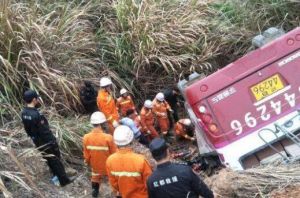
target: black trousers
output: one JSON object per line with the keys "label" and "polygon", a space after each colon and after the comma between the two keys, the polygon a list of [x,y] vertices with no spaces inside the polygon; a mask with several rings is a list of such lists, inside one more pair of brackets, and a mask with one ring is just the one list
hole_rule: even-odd
{"label": "black trousers", "polygon": [[65,171],[64,165],[62,163],[60,159],[60,151],[57,143],[56,142],[52,142],[47,144],[43,144],[40,142],[34,141],[35,144],[38,148],[40,152],[42,152],[43,157],[46,161],[47,159],[47,163],[53,175],[57,176],[61,185],[63,186],[69,183],[70,181]]}
{"label": "black trousers", "polygon": [[96,100],[92,100],[90,101],[82,101],[82,103],[87,113],[92,113],[98,110],[98,109],[97,105]]}
{"label": "black trousers", "polygon": [[92,182],[92,197],[98,197],[99,193],[99,189],[100,185],[99,183]]}
{"label": "black trousers", "polygon": [[168,116],[170,124],[170,129],[172,129],[175,124],[179,119],[178,114],[178,110],[176,105],[174,106],[171,105],[171,107],[173,111],[172,113],[170,112],[168,112]]}
{"label": "black trousers", "polygon": [[143,133],[141,133],[141,134],[138,138],[139,143],[140,143],[146,146],[147,147],[149,147],[149,140],[145,137]]}
{"label": "black trousers", "polygon": [[173,117],[175,122],[177,122],[179,120],[177,107],[175,106],[176,107],[172,107],[173,113]]}

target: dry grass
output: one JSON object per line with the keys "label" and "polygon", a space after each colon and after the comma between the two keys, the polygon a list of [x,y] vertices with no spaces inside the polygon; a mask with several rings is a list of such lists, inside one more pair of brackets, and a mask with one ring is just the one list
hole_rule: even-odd
{"label": "dry grass", "polygon": [[[20,190],[24,190],[33,196],[43,197],[51,192],[46,190],[46,192],[41,191],[41,187],[45,189],[49,188],[49,183],[50,175],[46,164],[42,157],[41,153],[36,149],[34,147],[30,140],[26,135],[23,129],[17,128],[11,130],[11,128],[17,124],[11,122],[0,129],[0,137],[1,135],[0,144],[0,178],[5,178],[5,181],[2,187],[0,184],[0,189],[6,190],[13,195],[19,194]],[[62,154],[62,158],[64,161],[65,167],[70,167],[69,163],[81,167],[80,170],[82,169],[83,163],[81,155],[81,151],[82,133],[86,133],[89,129],[88,125],[84,126],[86,118],[82,117],[75,122],[75,119],[71,121],[64,121],[58,118],[53,118],[51,122],[52,125],[55,130],[55,134],[61,146],[60,147]],[[84,177],[84,181],[88,180]]]}
{"label": "dry grass", "polygon": [[144,100],[146,95],[152,97],[161,87],[171,86],[181,77],[194,71],[209,74],[251,50],[251,39],[260,31],[272,26],[281,26],[288,31],[299,25],[299,18],[297,13],[299,9],[299,4],[281,0],[269,0],[241,1],[237,0],[227,1],[182,1],[178,0],[166,1],[142,0],[143,1],[120,0],[114,2],[115,15],[108,19],[109,23],[102,23],[98,31],[97,37],[100,43],[99,50],[104,62],[130,84],[134,85],[136,95]]}
{"label": "dry grass", "polygon": [[21,96],[24,90],[29,87],[37,89],[49,105],[54,106],[59,113],[76,111],[80,110],[80,103],[78,95],[78,84],[81,78],[93,77],[96,73],[94,68],[100,64],[100,60],[96,58],[96,54],[95,50],[96,46],[94,31],[94,27],[88,17],[92,17],[87,13],[90,5],[80,6],[73,6],[66,4],[59,4],[47,13],[40,9],[37,4],[13,3],[7,1],[7,6],[3,8],[2,14],[0,19],[1,29],[6,30],[0,33],[0,44],[1,54],[0,58],[1,68],[1,93],[11,106],[19,105]]}
{"label": "dry grass", "polygon": [[[174,85],[178,79],[193,71],[209,74],[251,50],[250,41],[255,34],[271,26],[279,26],[289,31],[300,24],[299,14],[300,4],[295,1],[273,0],[232,0],[228,1],[166,0],[113,0],[68,1],[62,0],[57,1],[45,0],[41,1],[31,0],[1,0],[0,5],[0,131],[1,137],[0,142],[2,146],[11,146],[16,149],[32,147],[20,125],[19,113],[22,106],[22,93],[29,87],[38,90],[45,102],[46,107],[43,111],[49,119],[53,131],[57,137],[64,156],[68,158],[72,152],[81,153],[81,136],[89,130],[88,117],[76,115],[83,110],[79,99],[78,88],[82,81],[89,79],[97,85],[100,77],[104,75],[111,76],[116,86],[116,91],[121,87],[125,87],[133,93],[138,104],[142,104],[145,99],[151,98],[160,90]],[[13,171],[6,164],[12,162],[0,155],[0,175],[11,178],[22,186],[25,176],[18,173],[9,176]],[[0,189],[5,190],[5,186],[0,184]]]}
{"label": "dry grass", "polygon": [[267,197],[271,196],[271,192],[277,189],[281,189],[287,187],[285,186],[300,184],[300,172],[299,163],[291,165],[279,165],[277,166],[273,165],[262,167],[250,169],[245,171],[235,172],[231,170],[227,169],[223,169],[217,174],[211,177],[206,179],[205,181],[213,190],[217,197],[237,197],[241,198],[258,197]]}
{"label": "dry grass", "polygon": [[37,89],[41,94],[48,105],[54,107],[59,114],[64,115],[83,110],[78,95],[79,84],[85,79],[91,79],[97,84],[100,76],[110,74],[116,83],[117,87],[125,86],[133,91],[141,102],[148,96],[152,96],[160,89],[161,85],[170,86],[184,75],[194,71],[203,72],[208,74],[250,50],[250,40],[258,32],[272,26],[281,26],[287,30],[299,25],[299,5],[295,2],[279,0],[232,1],[197,1],[193,0],[183,1],[178,0],[168,1],[140,0],[142,1],[122,0],[114,1],[104,0],[100,2],[93,0],[88,2],[72,1],[67,4],[63,1],[57,1],[55,5],[49,1],[40,2],[15,0],[14,1],[2,0],[1,5],[0,25],[1,29],[0,38],[0,90],[1,119],[7,119],[21,107],[21,97],[24,90],[29,87]]}

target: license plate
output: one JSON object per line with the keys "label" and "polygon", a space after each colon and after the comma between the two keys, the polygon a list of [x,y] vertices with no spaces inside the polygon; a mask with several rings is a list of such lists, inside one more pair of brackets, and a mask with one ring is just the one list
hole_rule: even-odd
{"label": "license plate", "polygon": [[280,77],[279,78],[279,74],[276,74],[255,85],[250,88],[253,94],[256,99],[256,101],[262,100],[264,98],[271,95],[276,92],[284,88],[284,85]]}

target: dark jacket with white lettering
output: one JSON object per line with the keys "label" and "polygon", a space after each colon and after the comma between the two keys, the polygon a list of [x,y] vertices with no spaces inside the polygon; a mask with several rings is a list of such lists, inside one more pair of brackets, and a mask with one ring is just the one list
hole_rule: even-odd
{"label": "dark jacket with white lettering", "polygon": [[45,144],[54,144],[56,143],[56,139],[55,137],[50,130],[48,122],[46,118],[42,115],[39,112],[36,108],[26,107],[22,110],[21,116],[24,126],[26,132],[31,138],[37,147],[41,146]]}
{"label": "dark jacket with white lettering", "polygon": [[148,179],[147,183],[148,191],[149,198],[198,198],[200,194],[203,198],[213,198],[214,196],[212,192],[206,185],[192,170],[189,166],[180,164],[176,164],[167,162],[157,166],[157,169],[153,173]]}

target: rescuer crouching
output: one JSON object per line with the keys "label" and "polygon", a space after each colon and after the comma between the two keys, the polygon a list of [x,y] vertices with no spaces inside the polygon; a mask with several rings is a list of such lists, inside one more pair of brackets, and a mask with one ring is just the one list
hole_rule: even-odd
{"label": "rescuer crouching", "polygon": [[195,141],[196,140],[194,136],[194,126],[192,124],[191,120],[186,118],[187,119],[181,119],[175,124],[175,128],[176,140],[178,141],[182,140],[186,140]]}
{"label": "rescuer crouching", "polygon": [[128,115],[120,120],[120,124],[127,126],[132,130],[134,134],[134,138],[140,143],[148,147],[149,143],[148,139],[144,136],[144,132],[143,134],[140,129],[141,129],[137,124],[137,123],[134,119],[136,118],[136,114],[134,110],[133,109],[129,109],[126,114]]}

